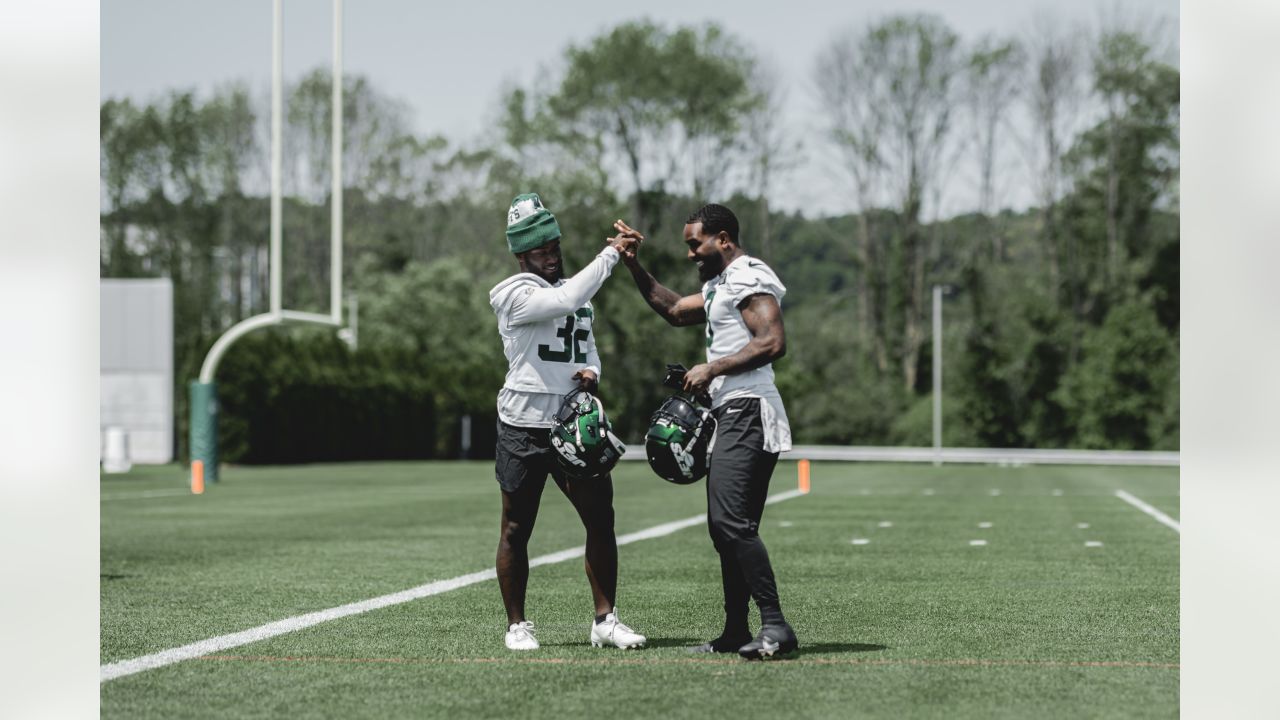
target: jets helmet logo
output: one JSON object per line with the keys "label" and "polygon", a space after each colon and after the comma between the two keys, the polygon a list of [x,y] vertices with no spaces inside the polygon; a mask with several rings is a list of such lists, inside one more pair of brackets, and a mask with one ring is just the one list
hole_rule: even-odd
{"label": "jets helmet logo", "polygon": [[678,443],[673,443],[670,447],[683,475],[692,475],[694,466],[696,461],[693,455],[684,449],[682,445]]}
{"label": "jets helmet logo", "polygon": [[552,433],[551,440],[552,444],[562,461],[578,468],[585,468],[587,464],[583,459],[578,456],[578,449],[574,443],[565,441],[558,435]]}

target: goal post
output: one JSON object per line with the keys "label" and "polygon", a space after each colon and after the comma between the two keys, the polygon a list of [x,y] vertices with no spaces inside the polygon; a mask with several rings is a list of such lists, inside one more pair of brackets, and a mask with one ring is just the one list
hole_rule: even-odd
{"label": "goal post", "polygon": [[[191,488],[194,493],[202,493],[204,481],[218,481],[218,423],[219,407],[215,374],[221,358],[234,342],[253,330],[288,323],[318,324],[339,329],[343,329],[342,280],[343,183],[342,179],[343,119],[342,0],[333,0],[331,128],[331,248],[330,308],[327,314],[284,309],[282,299],[282,222],[283,46],[283,1],[273,0],[271,141],[270,268],[270,308],[268,312],[248,318],[236,324],[215,341],[202,365],[199,378],[189,384]],[[354,347],[355,335],[353,329],[345,339]]]}

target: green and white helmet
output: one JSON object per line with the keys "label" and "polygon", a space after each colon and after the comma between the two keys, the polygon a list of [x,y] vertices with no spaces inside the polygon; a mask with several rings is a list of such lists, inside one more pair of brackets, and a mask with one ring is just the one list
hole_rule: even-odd
{"label": "green and white helmet", "polygon": [[690,484],[707,475],[716,426],[714,416],[699,400],[685,392],[679,392],[672,396],[654,413],[645,440],[647,460],[656,474],[675,484]]}
{"label": "green and white helmet", "polygon": [[550,434],[550,441],[561,466],[571,478],[589,479],[603,476],[611,471],[625,451],[625,446],[613,433],[602,404],[598,398],[583,390],[574,390],[567,395],[555,418],[555,423]]}

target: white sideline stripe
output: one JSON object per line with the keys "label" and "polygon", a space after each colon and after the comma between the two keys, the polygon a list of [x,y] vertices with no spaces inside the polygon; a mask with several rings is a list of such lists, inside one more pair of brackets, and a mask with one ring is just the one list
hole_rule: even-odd
{"label": "white sideline stripe", "polygon": [[1124,490],[1116,490],[1115,495],[1121,499],[1154,518],[1158,521],[1176,531],[1180,534],[1180,523],[1172,518]]}
{"label": "white sideline stripe", "polygon": [[161,490],[142,491],[135,493],[118,493],[103,495],[99,496],[101,501],[116,500],[141,499],[156,497],[163,497],[183,495],[192,495],[190,489],[167,489]]}
{"label": "white sideline stripe", "polygon": [[[173,664],[300,630],[325,622],[443,593],[496,578],[496,568],[485,570],[422,585],[402,591],[269,623],[243,631],[215,637],[148,655],[100,666],[100,684],[121,677]],[[617,537],[618,546],[663,536],[706,522],[706,514],[699,515],[663,524]],[[580,546],[530,559],[530,567],[552,564],[584,556],[586,547]],[[796,489],[768,497],[766,504],[776,503],[804,495]]]}

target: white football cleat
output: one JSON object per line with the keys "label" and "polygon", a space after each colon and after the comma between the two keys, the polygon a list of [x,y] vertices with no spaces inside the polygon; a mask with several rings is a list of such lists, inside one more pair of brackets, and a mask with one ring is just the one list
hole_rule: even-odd
{"label": "white football cleat", "polygon": [[530,621],[524,621],[510,625],[505,635],[505,644],[508,649],[520,651],[539,649],[540,645],[534,635],[534,624]]}
{"label": "white football cleat", "polygon": [[608,646],[627,649],[631,649],[643,647],[646,641],[646,637],[635,632],[629,627],[619,621],[615,611],[607,614],[603,622],[593,623],[590,635],[591,644],[595,647],[601,647]]}

